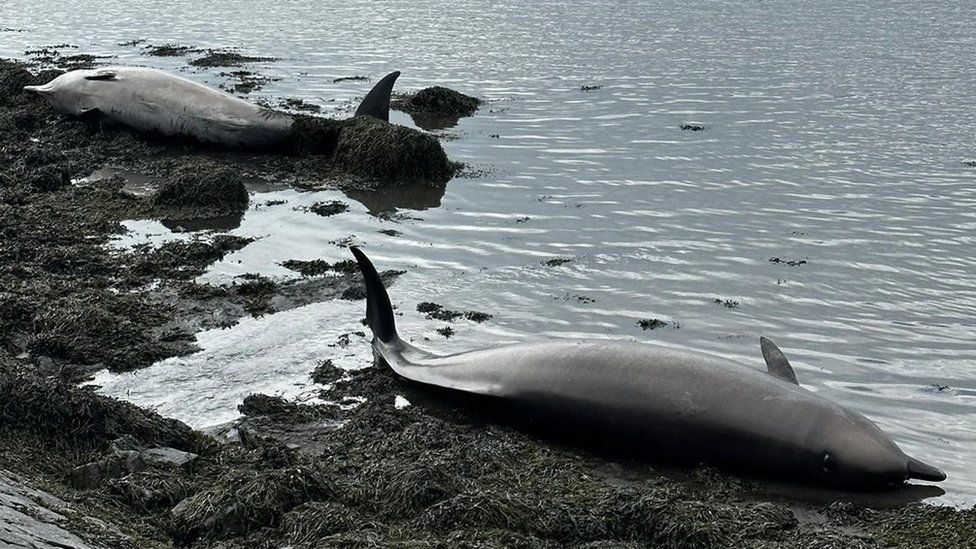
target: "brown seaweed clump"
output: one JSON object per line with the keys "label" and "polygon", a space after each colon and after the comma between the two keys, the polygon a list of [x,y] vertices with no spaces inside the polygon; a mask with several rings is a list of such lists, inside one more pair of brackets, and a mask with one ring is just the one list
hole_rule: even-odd
{"label": "brown seaweed clump", "polygon": [[37,375],[28,368],[0,358],[0,426],[0,432],[9,430],[40,435],[68,444],[81,444],[97,447],[106,447],[110,441],[129,434],[143,443],[166,446],[186,450],[193,448],[198,440],[198,435],[185,425],[175,420],[163,418],[153,412],[142,409],[132,404],[99,395],[88,389],[78,387],[66,382]]}
{"label": "brown seaweed clump", "polygon": [[456,172],[459,166],[449,160],[439,141],[434,137],[410,128],[393,124],[370,117],[356,117],[345,120],[336,120],[298,115],[292,127],[293,138],[289,149],[300,155],[316,155],[328,158],[333,168],[338,171],[354,174],[373,181],[400,183],[411,182],[423,182],[433,185],[444,185]]}
{"label": "brown seaweed clump", "polygon": [[312,466],[295,466],[256,474],[250,471],[232,472],[219,480],[215,485],[183,500],[172,509],[174,540],[185,542],[202,537],[223,538],[246,534],[262,528],[278,526],[284,514],[303,503],[335,497],[339,490],[324,472]]}
{"label": "brown seaweed clump", "polygon": [[177,213],[181,218],[200,217],[210,218],[241,213],[247,209],[249,198],[248,192],[241,180],[240,172],[224,166],[202,162],[198,165],[182,167],[174,175],[163,183],[152,198],[152,205],[155,213]]}
{"label": "brown seaweed clump", "polygon": [[391,102],[391,107],[409,113],[427,113],[445,116],[463,117],[470,116],[480,107],[482,100],[445,87],[435,86],[426,88],[414,93],[397,97]]}
{"label": "brown seaweed clump", "polygon": [[422,181],[434,184],[443,183],[452,177],[457,168],[447,157],[439,141],[430,135],[403,126],[395,125],[370,117],[355,117],[346,121],[336,143],[334,162],[338,167],[369,178],[385,181]]}
{"label": "brown seaweed clump", "polygon": [[277,58],[245,55],[232,51],[208,50],[204,56],[190,61],[189,65],[200,67],[238,67],[248,63],[277,61]]}

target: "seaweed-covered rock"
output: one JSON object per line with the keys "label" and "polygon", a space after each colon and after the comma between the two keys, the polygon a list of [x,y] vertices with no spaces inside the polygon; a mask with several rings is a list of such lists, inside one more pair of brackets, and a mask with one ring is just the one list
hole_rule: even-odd
{"label": "seaweed-covered rock", "polygon": [[345,121],[336,144],[334,162],[337,166],[364,177],[388,181],[422,181],[434,184],[443,184],[452,177],[457,167],[449,160],[440,143],[436,138],[413,129],[388,123],[371,117],[355,117]]}
{"label": "seaweed-covered rock", "polygon": [[155,210],[178,211],[180,215],[198,217],[212,217],[240,213],[246,210],[249,199],[248,193],[241,180],[239,171],[226,167],[202,162],[198,165],[181,167],[174,176],[168,179],[159,189],[152,198],[152,204]]}
{"label": "seaweed-covered rock", "polygon": [[118,450],[111,452],[102,459],[74,467],[69,475],[72,485],[77,488],[88,489],[103,485],[107,480],[120,477],[150,468],[187,468],[198,458],[197,454],[166,447],[160,447],[143,451],[127,450]]}
{"label": "seaweed-covered rock", "polygon": [[175,420],[167,419],[129,403],[98,395],[92,391],[55,379],[42,377],[23,368],[0,363],[0,428],[45,435],[54,439],[75,442],[81,441],[98,446],[106,446],[112,440],[128,434],[148,444],[169,446],[185,450],[192,449],[199,438],[187,425]]}
{"label": "seaweed-covered rock", "polygon": [[25,69],[20,67],[16,67],[4,70],[0,65],[0,105],[6,104],[10,97],[24,93],[23,87],[30,84],[34,77],[32,73]]}
{"label": "seaweed-covered rock", "polygon": [[420,522],[424,528],[430,528],[436,531],[447,531],[463,528],[496,528],[521,532],[530,532],[534,522],[535,512],[527,503],[515,498],[510,494],[487,491],[479,491],[459,495],[430,507],[421,518]]}
{"label": "seaweed-covered rock", "polygon": [[312,542],[331,535],[356,529],[360,524],[362,517],[354,510],[340,503],[326,502],[314,502],[303,504],[293,509],[283,516],[281,520],[281,529],[291,543],[305,543]]}
{"label": "seaweed-covered rock", "polygon": [[317,202],[308,208],[310,212],[323,217],[329,217],[343,213],[349,212],[349,205],[341,201],[332,200],[330,201]]}
{"label": "seaweed-covered rock", "polygon": [[175,506],[171,512],[175,540],[190,541],[198,538],[217,539],[228,536],[241,535],[268,526],[277,526],[282,516],[302,503],[331,499],[337,496],[338,488],[322,471],[308,467],[297,466],[288,468],[261,472],[252,471],[232,473],[223,478],[214,486],[185,499]]}
{"label": "seaweed-covered rock", "polygon": [[[49,301],[44,308],[34,313],[31,333],[27,341],[27,347],[32,353],[83,365],[103,364],[113,371],[124,371],[146,366],[171,355],[167,347],[150,336],[141,325],[128,318],[126,312],[130,299],[126,296],[101,296],[88,291]],[[53,257],[48,269],[54,270],[58,268]]]}
{"label": "seaweed-covered rock", "polygon": [[411,517],[431,506],[455,497],[463,490],[464,482],[448,473],[444,464],[418,462],[410,465],[404,470],[392,471],[377,471],[375,475],[373,501],[382,502],[379,511],[388,517]]}
{"label": "seaweed-covered rock", "polygon": [[481,100],[445,87],[435,86],[423,89],[415,93],[396,97],[391,103],[391,107],[410,113],[424,112],[448,116],[462,117],[471,115],[481,106]]}
{"label": "seaweed-covered rock", "polygon": [[106,481],[104,490],[113,498],[140,511],[145,512],[168,510],[193,493],[193,485],[188,478],[178,472],[170,471],[148,470],[130,474],[123,477]]}
{"label": "seaweed-covered rock", "polygon": [[296,115],[292,127],[292,138],[289,145],[292,152],[298,155],[331,155],[335,152],[341,131],[344,125],[342,121],[328,118],[300,115]]}
{"label": "seaweed-covered rock", "polygon": [[137,258],[132,270],[137,274],[150,277],[167,277],[177,279],[188,279],[202,274],[208,265],[223,258],[226,254],[242,249],[254,240],[250,238],[227,235],[217,235],[208,242],[196,240],[187,242],[179,241],[168,242],[157,248],[136,250]]}
{"label": "seaweed-covered rock", "polygon": [[190,61],[189,65],[200,67],[236,67],[241,66],[247,63],[276,61],[277,59],[273,57],[265,57],[244,55],[236,52],[230,51],[208,50],[204,56]]}

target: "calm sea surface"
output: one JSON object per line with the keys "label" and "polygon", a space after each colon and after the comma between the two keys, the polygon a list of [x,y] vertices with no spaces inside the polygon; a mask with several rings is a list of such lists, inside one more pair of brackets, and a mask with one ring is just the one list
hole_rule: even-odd
{"label": "calm sea surface", "polygon": [[[147,58],[140,46],[117,45],[135,39],[212,48],[240,47],[244,53],[281,58],[250,68],[278,79],[251,99],[297,97],[322,106],[327,115],[345,116],[378,76],[402,69],[399,91],[442,84],[489,100],[476,116],[439,131],[449,155],[479,176],[453,179],[443,193],[412,188],[382,197],[346,196],[339,192],[257,191],[237,233],[262,238],[214,266],[204,279],[223,283],[244,272],[296,277],[278,263],[290,259],[345,259],[344,241],[365,245],[379,268],[408,270],[391,289],[402,333],[432,350],[445,352],[529,339],[589,337],[647,341],[723,354],[763,368],[757,337],[769,336],[790,356],[802,384],[876,420],[906,451],[947,470],[946,495],[931,501],[967,506],[976,503],[976,211],[976,150],[976,3],[952,1],[849,0],[730,2],[431,1],[293,0],[260,7],[255,2],[6,0],[0,6],[0,30],[0,42],[0,56],[22,57],[26,49],[69,43],[82,52],[117,56],[110,62],[186,70],[186,76],[213,85],[227,81],[219,69],[187,69],[188,58]],[[242,397],[255,390],[303,398],[315,393],[307,374],[323,357],[349,368],[364,367],[371,359],[367,339],[352,335],[348,346],[334,345],[341,334],[362,329],[363,304],[335,301],[245,321],[233,329],[200,334],[202,352],[129,374],[98,376],[105,390],[200,427],[231,420]],[[414,309],[422,300],[495,315],[487,324],[456,321],[450,340]],[[155,222],[131,222],[131,234],[115,245],[186,237]],[[324,219],[301,208],[333,198],[350,203],[350,212]],[[655,317],[671,325],[645,332],[635,323]],[[678,129],[688,121],[706,125],[703,133]],[[559,256],[573,261],[552,268],[541,263]],[[372,82],[332,80],[353,75],[372,76]],[[393,122],[414,126],[410,117],[397,112]]]}

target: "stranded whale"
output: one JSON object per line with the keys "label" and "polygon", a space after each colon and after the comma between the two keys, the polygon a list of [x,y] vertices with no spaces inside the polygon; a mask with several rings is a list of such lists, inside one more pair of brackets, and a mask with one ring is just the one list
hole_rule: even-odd
{"label": "stranded whale", "polygon": [[761,349],[768,368],[766,372],[717,356],[676,350],[654,345],[605,341],[560,341],[511,345],[444,356],[429,354],[402,340],[396,332],[392,308],[386,291],[373,265],[361,250],[352,247],[367,288],[367,321],[374,335],[374,351],[400,376],[422,384],[483,396],[534,415],[571,424],[570,429],[617,438],[643,454],[693,462],[703,461],[763,475],[828,485],[843,489],[874,490],[895,489],[909,479],[944,481],[943,471],[905,455],[886,433],[867,418],[800,387],[786,357],[771,341],[761,338]]}
{"label": "stranded whale", "polygon": [[[144,132],[157,132],[167,136],[190,136],[202,142],[215,143],[233,147],[260,148],[277,145],[290,137],[293,118],[287,114],[246,102],[229,94],[157,69],[134,67],[109,67],[89,70],[77,70],[66,73],[41,86],[27,86],[23,89],[41,94],[57,110],[66,114],[79,116],[97,112],[108,119]],[[378,82],[362,102],[355,114],[359,116],[371,116],[388,121],[390,94],[400,72],[393,72]]]}

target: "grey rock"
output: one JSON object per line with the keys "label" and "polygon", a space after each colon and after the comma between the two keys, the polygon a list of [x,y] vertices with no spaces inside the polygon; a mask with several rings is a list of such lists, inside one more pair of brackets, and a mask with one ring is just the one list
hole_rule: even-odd
{"label": "grey rock", "polygon": [[84,489],[91,489],[102,485],[106,480],[123,476],[127,474],[144,468],[139,452],[129,450],[113,452],[103,459],[76,467],[70,472],[69,476],[71,483],[75,488]]}
{"label": "grey rock", "polygon": [[57,524],[67,519],[55,510],[64,510],[69,507],[66,503],[48,494],[30,488],[24,485],[13,475],[0,469],[0,547],[22,549],[98,549]]}
{"label": "grey rock", "polygon": [[140,454],[141,459],[146,463],[157,465],[162,465],[174,467],[189,467],[198,457],[198,455],[168,447],[161,447],[147,450]]}
{"label": "grey rock", "polygon": [[126,434],[114,440],[110,443],[110,449],[114,451],[136,451],[140,452],[145,450],[147,448],[140,441],[131,435]]}
{"label": "grey rock", "polygon": [[141,471],[151,466],[158,466],[179,468],[189,466],[199,457],[195,454],[168,447],[160,447],[142,451],[130,450],[115,450],[102,459],[79,466],[73,469],[69,475],[72,486],[81,489],[92,489],[100,486],[110,479],[119,478],[132,473]]}

